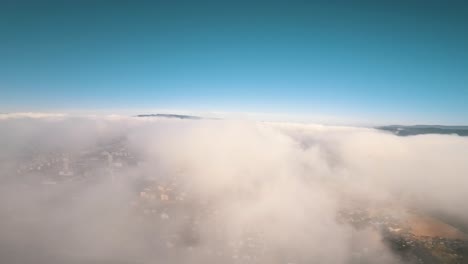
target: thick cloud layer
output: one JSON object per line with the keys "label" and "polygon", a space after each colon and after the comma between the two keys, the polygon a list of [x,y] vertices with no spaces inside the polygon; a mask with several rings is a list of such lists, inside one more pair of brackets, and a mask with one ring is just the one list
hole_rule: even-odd
{"label": "thick cloud layer", "polygon": [[[468,138],[448,135],[432,135],[401,137],[372,129],[283,123],[272,123],[214,120],[182,120],[158,118],[40,116],[5,116],[0,123],[0,262],[5,263],[201,263],[257,263],[398,263],[402,261],[385,244],[380,233],[372,228],[358,228],[339,218],[342,212],[355,207],[378,211],[389,210],[394,217],[405,221],[410,212],[417,211],[426,214],[448,217],[462,229],[468,220],[468,191]],[[172,186],[171,201],[155,205],[151,201],[166,198],[153,195],[166,186]]]}

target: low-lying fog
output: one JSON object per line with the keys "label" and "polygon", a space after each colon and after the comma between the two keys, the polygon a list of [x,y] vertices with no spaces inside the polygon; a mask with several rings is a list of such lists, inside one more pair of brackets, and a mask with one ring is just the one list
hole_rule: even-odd
{"label": "low-lying fog", "polygon": [[403,137],[369,128],[321,126],[317,125],[217,120],[186,120],[159,118],[117,117],[19,116],[0,117],[0,263],[307,263],[399,263],[399,258],[384,243],[380,234],[370,228],[356,228],[338,218],[343,208],[356,207],[394,210],[394,218],[403,218],[408,211],[440,216],[459,224],[458,228],[463,229],[468,220],[468,137],[449,135],[423,135]]}

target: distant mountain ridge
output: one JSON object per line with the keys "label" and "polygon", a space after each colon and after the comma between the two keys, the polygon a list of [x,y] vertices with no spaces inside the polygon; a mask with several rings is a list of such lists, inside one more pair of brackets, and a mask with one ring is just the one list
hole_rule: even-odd
{"label": "distant mountain ridge", "polygon": [[400,136],[407,136],[425,134],[455,134],[461,136],[468,136],[468,126],[454,126],[432,125],[414,125],[410,126],[396,125],[389,125],[387,126],[382,126],[376,127],[376,129],[388,131]]}
{"label": "distant mountain ridge", "polygon": [[156,117],[169,118],[186,119],[202,119],[202,117],[186,115],[170,114],[140,114],[135,117]]}

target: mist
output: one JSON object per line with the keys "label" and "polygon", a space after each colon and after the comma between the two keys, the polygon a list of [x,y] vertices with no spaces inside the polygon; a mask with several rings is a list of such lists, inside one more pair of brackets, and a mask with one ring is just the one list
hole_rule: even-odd
{"label": "mist", "polygon": [[362,225],[353,218],[356,211],[365,211],[369,218],[406,223],[415,232],[414,219],[431,217],[448,222],[455,231],[447,235],[464,239],[468,221],[468,138],[454,135],[422,135],[403,137],[371,128],[233,120],[184,120],[164,118],[142,118],[118,116],[4,115],[0,120],[0,263],[309,263],[409,263],[417,260],[402,257],[390,247],[384,235],[391,226],[382,220],[375,220],[373,225]]}

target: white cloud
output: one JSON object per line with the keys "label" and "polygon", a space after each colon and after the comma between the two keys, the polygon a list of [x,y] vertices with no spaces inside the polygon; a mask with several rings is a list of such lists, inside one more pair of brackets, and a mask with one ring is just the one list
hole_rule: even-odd
{"label": "white cloud", "polygon": [[[246,121],[153,119],[116,116],[102,117],[70,117],[47,121],[40,119],[30,120],[17,116],[0,120],[0,143],[6,147],[0,150],[2,191],[0,206],[6,229],[0,233],[0,243],[10,248],[9,258],[14,259],[19,248],[28,248],[30,257],[49,259],[43,253],[56,255],[63,259],[88,251],[86,258],[106,260],[136,260],[146,263],[163,259],[180,263],[206,262],[217,263],[219,259],[196,253],[180,253],[177,257],[170,255],[166,243],[159,244],[162,234],[171,230],[175,233],[185,229],[184,218],[193,217],[198,223],[194,231],[200,236],[194,252],[224,251],[253,231],[260,232],[269,249],[260,263],[314,262],[325,263],[347,263],[356,258],[357,248],[366,248],[369,263],[396,262],[396,258],[382,243],[378,232],[369,229],[357,230],[336,220],[338,212],[350,203],[357,202],[364,207],[415,208],[422,211],[448,214],[464,221],[468,220],[466,207],[468,179],[468,137],[434,135],[400,137],[368,128]],[[142,161],[140,166],[126,168],[117,173],[125,184],[116,186],[103,176],[107,165],[103,163],[92,170],[96,175],[96,182],[73,185],[63,184],[46,193],[24,186],[25,179],[15,175],[14,168],[29,160],[28,156],[43,155],[56,151],[73,156],[81,151],[103,145],[121,138],[126,139],[126,147]],[[127,207],[135,192],[134,180],[147,177],[159,179],[176,178],[180,185],[190,193],[193,204],[200,203],[210,209],[206,212],[190,207],[168,213],[170,226],[144,220]],[[48,245],[40,245],[43,240],[56,241]],[[242,253],[230,252],[233,257],[241,257]],[[32,219],[18,222],[15,218]]]}
{"label": "white cloud", "polygon": [[0,120],[12,119],[31,118],[61,118],[66,116],[66,114],[58,113],[50,113],[30,112],[16,112],[14,113],[0,113]]}

